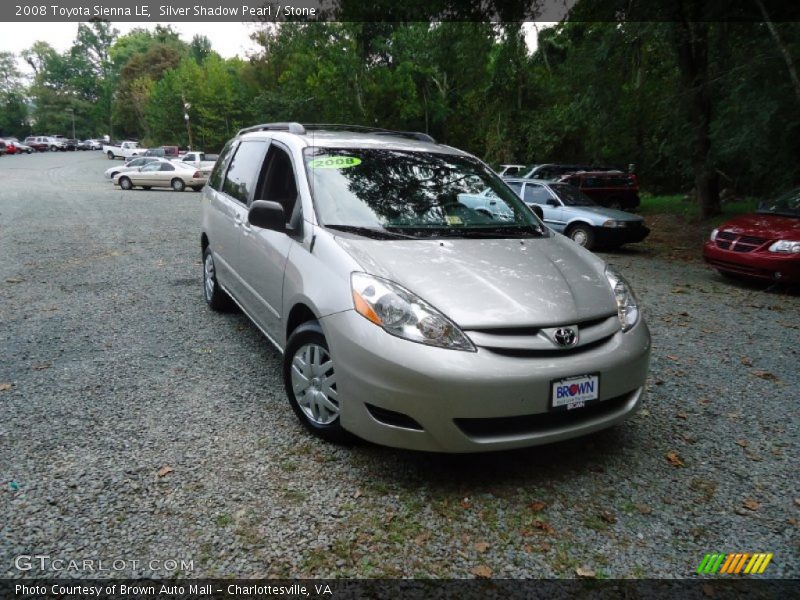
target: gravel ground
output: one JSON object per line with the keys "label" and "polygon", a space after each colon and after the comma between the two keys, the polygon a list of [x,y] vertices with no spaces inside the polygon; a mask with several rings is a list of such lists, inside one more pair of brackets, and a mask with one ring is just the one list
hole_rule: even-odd
{"label": "gravel ground", "polygon": [[[526,450],[474,456],[428,455],[372,446],[337,447],[308,436],[293,416],[282,390],[279,355],[241,313],[218,315],[207,310],[201,295],[198,193],[119,191],[101,177],[110,163],[98,153],[61,153],[0,158],[0,575],[53,576],[53,571],[17,571],[13,558],[34,553],[67,560],[127,560],[120,576],[439,577],[574,577],[580,568],[602,577],[689,577],[706,552],[774,552],[768,576],[800,577],[798,454],[798,354],[800,299],[796,292],[730,283],[696,261],[679,260],[663,248],[647,246],[607,255],[633,282],[653,333],[654,353],[645,407],[625,424],[585,439]],[[169,558],[192,562],[174,570]]]}

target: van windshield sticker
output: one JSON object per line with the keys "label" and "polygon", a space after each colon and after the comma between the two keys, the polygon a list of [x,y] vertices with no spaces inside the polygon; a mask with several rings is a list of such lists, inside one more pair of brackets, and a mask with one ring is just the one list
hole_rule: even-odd
{"label": "van windshield sticker", "polygon": [[310,163],[311,168],[318,169],[340,169],[352,167],[361,164],[361,159],[356,157],[348,156],[327,156],[323,157],[317,158],[311,160]]}

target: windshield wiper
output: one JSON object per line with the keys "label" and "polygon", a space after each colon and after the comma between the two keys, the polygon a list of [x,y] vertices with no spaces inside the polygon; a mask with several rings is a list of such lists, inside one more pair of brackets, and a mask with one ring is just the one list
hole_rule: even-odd
{"label": "windshield wiper", "polygon": [[325,227],[339,231],[357,234],[362,236],[380,240],[393,239],[417,239],[416,237],[391,231],[385,229],[356,226],[332,224],[326,224]]}

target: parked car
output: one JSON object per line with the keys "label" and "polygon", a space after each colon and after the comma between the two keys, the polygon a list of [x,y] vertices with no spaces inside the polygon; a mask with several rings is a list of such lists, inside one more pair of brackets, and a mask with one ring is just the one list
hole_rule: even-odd
{"label": "parked car", "polygon": [[14,150],[13,153],[18,154],[30,154],[34,152],[33,148],[21,142],[15,137],[9,137],[4,140],[9,148],[13,145]]}
{"label": "parked car", "polygon": [[84,141],[84,144],[87,144],[89,150],[102,150],[103,146],[103,141],[96,139],[88,139]]}
{"label": "parked car", "polygon": [[65,138],[64,140],[65,148],[66,150],[71,151],[76,151],[78,148],[79,141],[77,139]]}
{"label": "parked car", "polygon": [[650,232],[641,216],[600,206],[574,186],[561,182],[548,182],[520,179],[508,179],[506,183],[530,206],[538,205],[542,209],[544,222],[552,229],[565,235],[580,245],[590,250],[599,247],[614,248],[629,243],[635,243],[644,240]]}
{"label": "parked car", "polygon": [[518,164],[502,164],[497,172],[498,175],[502,177],[511,177],[520,176],[529,169],[526,165]]}
{"label": "parked car", "polygon": [[82,141],[77,141],[76,146],[76,150],[83,151],[93,150],[92,149],[92,145],[90,140],[84,140]]}
{"label": "parked car", "polygon": [[201,152],[192,151],[184,154],[179,160],[184,163],[192,165],[200,170],[208,177],[213,169],[215,164],[218,159],[218,155],[214,154],[208,154]]}
{"label": "parked car", "polygon": [[129,171],[134,171],[150,163],[159,160],[155,157],[137,157],[121,165],[116,165],[111,167],[105,171],[104,176],[109,179],[112,179],[119,174]]}
{"label": "parked car", "polygon": [[521,178],[530,179],[556,180],[565,175],[581,171],[602,171],[619,170],[613,167],[583,164],[551,163],[536,164],[526,173]]}
{"label": "parked car", "polygon": [[795,283],[800,283],[800,188],[796,188],[774,200],[761,203],[755,214],[741,215],[727,221],[711,232],[710,238],[704,245],[703,254],[706,262],[725,275]]}
{"label": "parked car", "polygon": [[[68,139],[62,135],[50,135],[50,139],[54,141],[57,146],[57,150],[62,151],[75,150],[74,141]],[[50,149],[53,150],[53,148]]]}
{"label": "parked car", "polygon": [[626,173],[618,170],[600,171],[584,171],[562,176],[559,180],[570,184],[578,188],[597,203],[608,208],[627,210],[634,209],[640,205],[638,180],[634,174]]}
{"label": "parked car", "polygon": [[144,156],[158,157],[167,158],[179,158],[179,148],[176,146],[160,146],[162,147],[152,148],[148,149],[144,154]]}
{"label": "parked car", "polygon": [[104,144],[102,150],[110,160],[117,158],[129,159],[143,154],[147,151],[139,146],[138,141],[122,141],[119,145],[109,144]]}
{"label": "parked car", "polygon": [[18,153],[17,144],[12,140],[8,138],[0,139],[0,142],[3,142],[5,152],[4,153],[8,155],[13,155]]}
{"label": "parked car", "polygon": [[126,191],[138,186],[146,190],[156,187],[172,189],[179,192],[188,187],[199,192],[207,182],[207,177],[194,167],[186,164],[153,157],[154,161],[134,170],[120,173],[113,177],[113,183]]}
{"label": "parked car", "polygon": [[25,144],[33,148],[37,151],[61,151],[65,150],[64,144],[61,140],[48,136],[30,136],[25,140]]}
{"label": "parked car", "polygon": [[[232,299],[283,353],[283,376],[289,403],[307,430],[331,441],[354,435],[380,444],[430,451],[464,452],[496,450],[540,444],[582,435],[620,422],[641,404],[649,360],[650,336],[629,285],[618,272],[585,249],[550,231],[495,173],[475,157],[420,134],[337,126],[334,131],[290,122],[245,128],[224,147],[203,195],[201,243],[205,300],[212,309],[224,309]],[[463,205],[458,196],[475,196],[488,187],[507,208],[500,220]]]}

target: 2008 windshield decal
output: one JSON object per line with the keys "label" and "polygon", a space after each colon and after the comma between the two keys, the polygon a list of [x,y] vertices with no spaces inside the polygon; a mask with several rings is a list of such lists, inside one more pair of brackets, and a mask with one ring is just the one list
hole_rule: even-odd
{"label": "2008 windshield decal", "polygon": [[339,169],[353,167],[362,163],[360,158],[349,156],[331,156],[312,159],[310,163],[311,168],[321,169],[323,168],[334,169]]}

